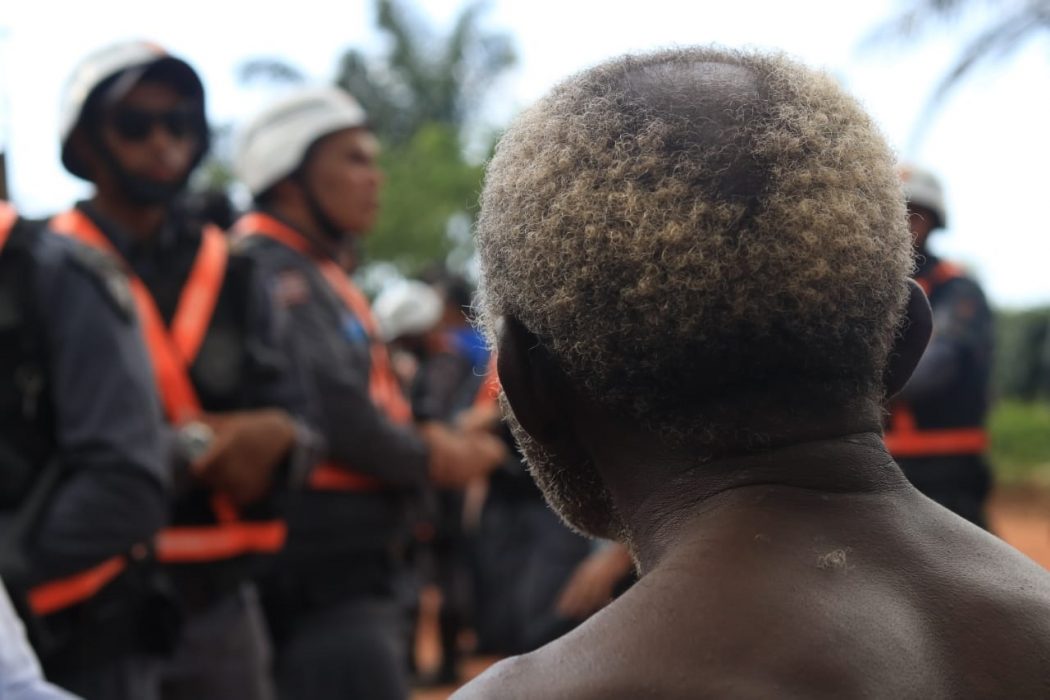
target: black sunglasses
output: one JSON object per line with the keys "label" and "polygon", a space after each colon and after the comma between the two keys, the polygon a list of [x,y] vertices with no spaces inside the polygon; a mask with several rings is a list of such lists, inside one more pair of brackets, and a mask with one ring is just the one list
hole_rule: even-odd
{"label": "black sunglasses", "polygon": [[142,141],[149,137],[156,125],[161,124],[173,138],[182,139],[195,135],[200,131],[200,122],[198,112],[193,106],[186,106],[167,111],[158,112],[129,107],[118,107],[111,112],[109,122],[118,136],[127,141]]}

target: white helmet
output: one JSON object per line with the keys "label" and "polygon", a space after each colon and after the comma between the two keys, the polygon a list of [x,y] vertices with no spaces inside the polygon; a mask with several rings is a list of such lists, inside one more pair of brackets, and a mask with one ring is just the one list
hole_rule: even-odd
{"label": "white helmet", "polygon": [[254,196],[260,195],[299,167],[310,146],[324,136],[346,129],[367,126],[367,116],[360,104],[348,93],[338,88],[328,87],[302,90],[273,104],[256,117],[244,130],[239,141],[235,161],[235,172]]}
{"label": "white helmet", "polygon": [[904,193],[907,201],[926,208],[933,212],[939,220],[935,223],[934,228],[946,226],[947,220],[942,186],[934,174],[929,171],[910,164],[904,164],[899,167],[899,173]]}
{"label": "white helmet", "polygon": [[389,287],[379,294],[372,307],[379,329],[382,340],[389,342],[403,336],[418,335],[434,328],[440,321],[444,305],[441,296],[428,285],[418,281],[403,281]]}
{"label": "white helmet", "polygon": [[[90,54],[78,64],[66,85],[63,97],[60,118],[61,159],[63,164],[69,172],[80,177],[87,177],[87,172],[69,148],[71,136],[84,117],[86,108],[103,87],[107,87],[106,98],[116,101],[139,82],[148,72],[163,75],[164,80],[178,86],[183,92],[199,101],[202,127],[206,126],[204,118],[204,88],[198,75],[188,63],[169,54],[159,45],[144,41],[130,41],[109,45]],[[202,133],[201,156],[207,147],[207,131],[205,127]]]}

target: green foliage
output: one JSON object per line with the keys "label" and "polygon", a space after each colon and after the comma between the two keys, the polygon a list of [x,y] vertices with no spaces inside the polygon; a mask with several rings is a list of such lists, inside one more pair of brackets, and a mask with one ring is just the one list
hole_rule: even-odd
{"label": "green foliage", "polygon": [[405,3],[389,0],[376,0],[377,26],[389,41],[389,50],[381,56],[366,56],[354,48],[345,52],[335,82],[361,101],[386,150],[381,162],[387,176],[379,222],[366,243],[367,259],[394,263],[403,273],[410,274],[431,263],[445,261],[451,256],[461,261],[469,256],[469,230],[476,212],[483,168],[465,157],[462,142],[463,131],[474,119],[492,83],[512,65],[515,59],[509,36],[484,30],[480,23],[484,2],[472,2],[461,12],[446,37],[421,22]]}
{"label": "green foliage", "polygon": [[386,178],[382,198],[380,219],[366,242],[367,259],[394,262],[403,273],[411,274],[432,261],[443,260],[453,249],[455,241],[447,235],[450,222],[458,215],[472,217],[476,209],[483,171],[482,166],[468,163],[463,159],[457,133],[447,125],[432,123],[421,127],[409,142],[388,147],[381,159]]}
{"label": "green foliage", "polygon": [[228,192],[235,179],[233,172],[232,161],[233,124],[211,124],[211,141],[209,151],[191,179],[189,187],[192,192],[216,192],[221,193]]}
{"label": "green foliage", "polygon": [[1050,480],[1050,402],[999,401],[990,415],[989,426],[991,437],[990,457],[998,480],[1005,483]]}
{"label": "green foliage", "polygon": [[375,130],[386,143],[400,145],[412,140],[417,132],[429,124],[444,124],[460,131],[473,120],[494,82],[515,62],[516,58],[509,35],[483,29],[480,22],[485,6],[485,2],[472,2],[460,13],[447,36],[441,37],[402,2],[394,0],[376,0],[377,26],[390,42],[390,50],[382,56],[368,56],[356,49],[347,50],[341,61],[335,82],[355,96],[368,112]]}
{"label": "green foliage", "polygon": [[1050,308],[997,313],[996,342],[996,361],[993,370],[993,392],[999,399],[988,420],[992,443],[990,456],[998,479],[1005,483],[1039,481],[1050,482]]}
{"label": "green foliage", "polygon": [[992,380],[992,394],[998,398],[989,417],[988,427],[991,437],[990,458],[998,480],[1005,483],[1040,481],[1050,482],[1050,308],[1039,308],[1020,311],[998,312],[996,316],[996,346]]}
{"label": "green foliage", "polygon": [[996,359],[993,371],[993,394],[997,397],[1030,401],[1037,399],[1050,400],[1050,308],[1038,308],[1023,311],[999,312],[996,319]]}

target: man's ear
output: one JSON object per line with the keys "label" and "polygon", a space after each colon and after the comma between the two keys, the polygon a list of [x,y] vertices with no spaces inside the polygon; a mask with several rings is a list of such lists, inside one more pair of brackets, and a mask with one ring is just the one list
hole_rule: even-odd
{"label": "man's ear", "polygon": [[883,381],[887,398],[894,396],[902,390],[920,361],[932,334],[932,311],[926,295],[918,284],[913,280],[909,280],[909,297],[905,310],[905,315],[900,332],[896,338],[885,369]]}
{"label": "man's ear", "polygon": [[536,336],[524,327],[516,317],[508,315],[497,320],[497,369],[500,383],[515,416],[522,427],[535,439],[542,443],[554,442],[564,435],[564,427],[568,412],[565,377],[556,367]]}

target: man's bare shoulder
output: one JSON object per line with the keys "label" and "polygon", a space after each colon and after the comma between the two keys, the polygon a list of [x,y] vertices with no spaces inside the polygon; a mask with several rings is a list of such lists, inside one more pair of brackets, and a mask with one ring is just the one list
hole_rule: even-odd
{"label": "man's bare shoulder", "polygon": [[523,698],[546,696],[546,691],[551,690],[544,685],[548,680],[542,670],[543,664],[536,659],[538,651],[531,654],[511,657],[498,662],[460,689],[452,696],[452,700],[478,700],[486,698],[504,698],[508,700]]}
{"label": "man's bare shoulder", "polygon": [[496,664],[453,695],[453,700],[532,700],[536,698],[563,698],[575,700],[626,700],[640,697],[681,698],[712,697],[757,698],[813,698],[813,689],[807,685],[793,685],[762,673],[762,669],[734,663],[720,668],[709,667],[702,658],[684,674],[681,668],[646,662],[644,658],[618,654],[611,648],[594,645],[570,635],[529,654],[508,658]]}
{"label": "man's bare shoulder", "polygon": [[602,697],[764,697],[861,696],[867,694],[945,696],[962,681],[970,688],[1026,696],[1050,674],[1050,578],[1050,575],[1005,544],[953,517],[923,520],[915,538],[895,536],[856,538],[844,527],[832,537],[807,537],[804,548],[793,538],[783,549],[761,537],[732,542],[731,556],[700,556],[691,561],[677,561],[642,578],[629,592],[576,630],[541,650],[500,663],[461,692],[461,698]]}
{"label": "man's bare shoulder", "polygon": [[636,665],[640,662],[633,653],[633,647],[623,635],[611,632],[624,624],[622,601],[617,601],[566,635],[533,652],[502,660],[463,688],[453,697],[459,700],[472,700],[486,698],[513,699],[559,697],[583,700],[603,698],[636,697],[644,693],[645,673],[635,673],[633,681],[624,664]]}
{"label": "man's bare shoulder", "polygon": [[[458,700],[558,697],[577,700],[648,697],[683,698],[729,696],[744,698],[785,697],[811,697],[807,688],[791,688],[785,681],[764,673],[762,667],[748,662],[749,653],[729,658],[722,652],[726,648],[744,649],[754,633],[734,625],[735,633],[713,615],[718,606],[711,605],[712,617],[708,620],[694,619],[695,609],[680,610],[675,625],[674,596],[669,597],[662,581],[644,581],[572,632],[534,652],[500,661],[453,696]],[[726,611],[727,620],[734,613]]]}

